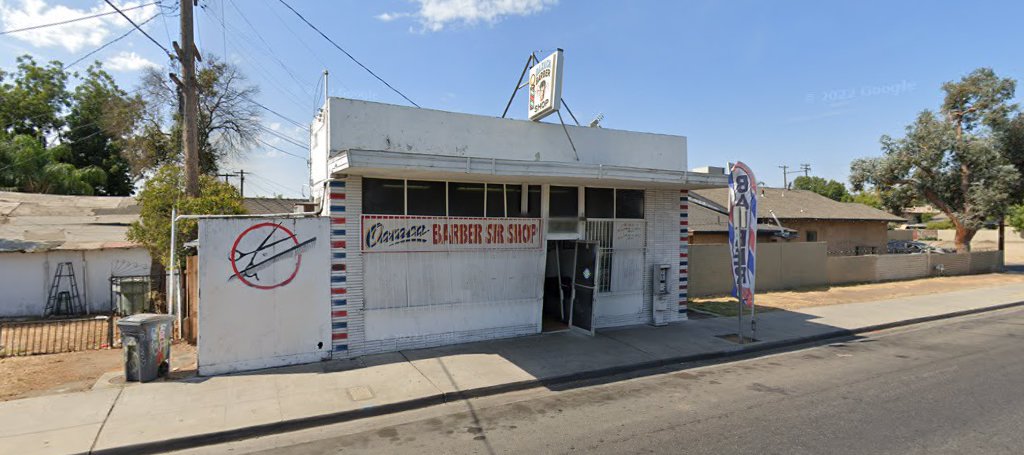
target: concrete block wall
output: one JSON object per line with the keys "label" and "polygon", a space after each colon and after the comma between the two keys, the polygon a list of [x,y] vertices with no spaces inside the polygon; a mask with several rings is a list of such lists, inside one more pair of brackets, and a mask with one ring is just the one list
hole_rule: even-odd
{"label": "concrete block wall", "polygon": [[[963,275],[971,273],[971,261],[973,254],[935,254],[930,256],[930,273],[933,275]],[[938,270],[938,265],[942,265],[942,271]]]}
{"label": "concrete block wall", "polygon": [[926,277],[930,275],[930,269],[927,255],[920,254],[918,255],[887,255],[877,256],[876,271],[876,277],[875,281],[888,281],[914,279]]}
{"label": "concrete block wall", "polygon": [[[757,245],[756,279],[755,284],[757,291],[791,289],[824,285],[828,282],[828,269],[826,265],[827,244],[823,242],[807,242],[805,243],[766,243]],[[730,294],[732,290],[731,256],[728,245],[719,244],[689,245],[689,261],[694,264],[689,276],[689,295],[694,296],[723,295]]]}

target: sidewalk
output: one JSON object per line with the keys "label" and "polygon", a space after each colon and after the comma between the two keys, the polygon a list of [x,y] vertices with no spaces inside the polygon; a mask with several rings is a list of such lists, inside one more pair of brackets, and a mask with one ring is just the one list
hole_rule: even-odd
{"label": "sidewalk", "polygon": [[576,379],[599,376],[636,369],[725,356],[892,326],[905,322],[1024,303],[1024,283],[893,300],[814,307],[796,311],[774,311],[759,316],[758,343],[742,346],[715,337],[736,332],[736,318],[718,318],[693,320],[664,327],[640,326],[600,331],[595,338],[568,332],[371,356],[353,360],[336,361],[223,376],[114,387],[0,403],[0,453],[78,453],[114,451],[133,453],[179,448],[421,407],[449,400],[543,385],[550,387]]}

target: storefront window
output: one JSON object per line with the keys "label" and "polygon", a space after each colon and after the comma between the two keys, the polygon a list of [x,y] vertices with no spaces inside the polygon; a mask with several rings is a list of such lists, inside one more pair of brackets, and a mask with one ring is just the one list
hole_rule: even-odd
{"label": "storefront window", "polygon": [[362,186],[363,190],[362,203],[362,213],[367,214],[390,215],[401,215],[405,213],[404,180],[376,179],[364,178]]}
{"label": "storefront window", "polygon": [[510,217],[525,217],[540,218],[541,187],[538,185],[528,185],[527,211],[522,209],[522,185],[516,184],[510,184],[506,186],[506,196],[508,215]]}
{"label": "storefront window", "polygon": [[585,189],[585,216],[589,219],[615,218],[615,190],[607,188],[588,188]]}
{"label": "storefront window", "polygon": [[478,183],[460,183],[452,182],[448,184],[448,216],[457,216],[483,217],[485,208],[485,185]]}
{"label": "storefront window", "polygon": [[644,190],[631,190],[619,189],[615,191],[615,218],[623,219],[625,218],[640,219],[644,218]]}
{"label": "storefront window", "polygon": [[501,184],[486,184],[486,217],[505,217],[505,194],[504,196],[505,185]]}
{"label": "storefront window", "polygon": [[574,218],[578,217],[578,187],[573,187],[551,186],[549,198],[549,216],[552,218]]}
{"label": "storefront window", "polygon": [[446,183],[434,181],[417,181],[409,180],[407,183],[408,215],[431,216],[445,216],[446,209],[445,204],[445,191]]}

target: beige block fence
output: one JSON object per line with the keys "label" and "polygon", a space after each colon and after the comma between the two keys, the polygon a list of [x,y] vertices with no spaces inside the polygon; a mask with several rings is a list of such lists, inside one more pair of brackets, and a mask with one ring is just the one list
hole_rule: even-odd
{"label": "beige block fence", "polygon": [[[1003,251],[986,251],[963,254],[918,254],[896,255],[828,256],[825,242],[763,243],[757,247],[756,290],[763,291],[795,289],[847,284],[905,280],[935,276],[989,273],[1002,271],[1004,263]],[[699,244],[689,246],[689,295],[694,297],[730,294],[732,287],[731,258],[727,244]]]}

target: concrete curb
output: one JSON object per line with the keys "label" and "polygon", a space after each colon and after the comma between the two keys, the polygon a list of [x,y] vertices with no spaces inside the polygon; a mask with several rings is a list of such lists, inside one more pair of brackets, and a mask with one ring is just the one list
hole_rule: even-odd
{"label": "concrete curb", "polygon": [[91,451],[95,455],[134,454],[152,454],[198,447],[286,432],[423,408],[452,401],[495,395],[543,386],[555,386],[583,380],[587,380],[664,367],[677,364],[729,358],[854,336],[859,334],[1023,306],[1024,301],[1003,304],[867,326],[854,329],[840,329],[815,335],[735,347],[730,349],[636,363],[628,365],[584,371],[546,379],[527,380],[448,393],[440,393],[405,401],[353,410],[308,417],[172,439]]}

